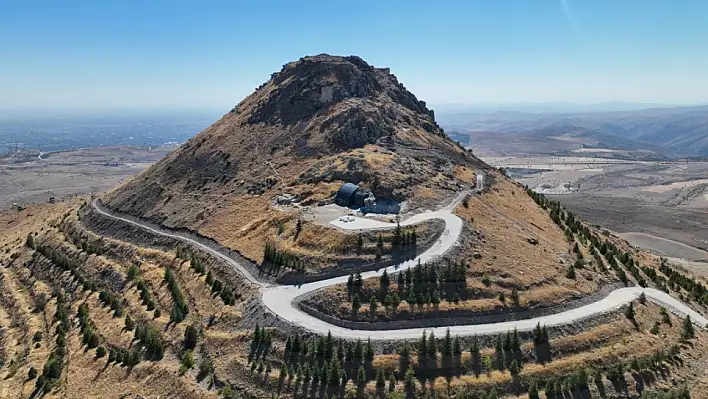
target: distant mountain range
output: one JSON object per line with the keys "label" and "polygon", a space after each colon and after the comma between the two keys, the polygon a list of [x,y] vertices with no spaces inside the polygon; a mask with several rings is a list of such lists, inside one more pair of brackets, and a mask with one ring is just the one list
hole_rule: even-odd
{"label": "distant mountain range", "polygon": [[480,136],[479,132],[485,132],[482,136],[490,138],[489,132],[499,133],[500,144],[509,139],[504,133],[520,135],[513,140],[537,140],[547,138],[563,141],[591,148],[606,148],[626,150],[647,150],[667,156],[708,156],[708,105],[694,107],[679,107],[653,108],[629,111],[566,113],[536,113],[512,111],[499,111],[490,113],[464,112],[437,115],[441,125],[456,139],[462,142],[468,136]]}
{"label": "distant mountain range", "polygon": [[480,114],[499,112],[499,111],[543,114],[566,113],[582,113],[605,112],[633,111],[654,108],[666,108],[684,106],[676,104],[672,105],[655,103],[640,103],[612,101],[614,102],[606,102],[587,104],[580,104],[564,102],[528,103],[492,104],[480,104],[476,105],[462,104],[433,104],[437,113],[443,115],[463,114],[467,113]]}

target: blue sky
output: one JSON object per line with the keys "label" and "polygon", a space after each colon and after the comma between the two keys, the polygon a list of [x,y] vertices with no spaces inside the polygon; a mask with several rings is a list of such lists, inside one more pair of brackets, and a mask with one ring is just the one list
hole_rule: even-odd
{"label": "blue sky", "polygon": [[314,54],[358,55],[375,66],[389,66],[407,88],[431,104],[483,104],[549,102],[592,103],[610,101],[647,102],[669,104],[708,103],[708,2],[704,0],[578,0],[354,1],[163,1],[0,1],[0,108],[194,108],[229,109],[288,61]]}

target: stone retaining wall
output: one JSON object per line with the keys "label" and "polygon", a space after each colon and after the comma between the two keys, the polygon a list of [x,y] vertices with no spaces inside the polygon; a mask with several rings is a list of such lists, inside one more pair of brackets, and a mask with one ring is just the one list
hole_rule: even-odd
{"label": "stone retaining wall", "polygon": [[[334,268],[315,275],[305,275],[287,274],[277,278],[261,271],[256,262],[243,256],[240,252],[223,246],[212,238],[204,236],[195,231],[184,228],[169,228],[170,233],[188,238],[208,247],[235,261],[248,270],[251,275],[264,282],[276,282],[283,285],[299,285],[348,275],[353,271],[358,269],[362,272],[376,270],[403,262],[404,258],[398,258],[357,266]],[[92,205],[88,204],[82,211],[82,221],[91,223],[95,228],[99,228],[109,235],[120,235],[121,239],[133,242],[138,245],[153,245],[170,250],[178,246],[185,247],[192,247],[189,243],[175,238],[159,235],[117,219],[110,218],[93,211]],[[108,209],[98,199],[97,207],[104,211],[157,230],[166,230],[164,227],[137,217]],[[417,253],[422,253],[431,247],[440,235],[436,233],[436,236],[419,249]],[[128,230],[130,234],[118,234],[118,230]],[[204,253],[211,258],[220,261],[217,257]]]}
{"label": "stone retaining wall", "polygon": [[[147,230],[116,219],[111,218],[94,211],[90,203],[82,210],[81,221],[93,229],[99,230],[103,233],[142,246],[152,246],[167,250],[171,250],[177,247],[186,248],[191,248],[210,259],[212,263],[219,265],[222,272],[227,275],[231,275],[235,272],[241,274],[232,265],[227,268],[222,267],[228,264],[221,259],[197,248],[192,248],[193,244],[174,238],[156,234]],[[170,229],[170,233],[194,240],[210,248],[235,261],[248,270],[251,275],[262,281],[273,281],[269,276],[261,273],[256,264],[236,251],[223,247],[214,240],[187,229]],[[135,217],[111,210],[110,213],[126,219],[139,223],[157,230],[162,230],[166,228]],[[99,201],[97,205],[100,209],[108,212]]]}
{"label": "stone retaining wall", "polygon": [[445,228],[444,221],[438,219],[434,219],[427,222],[431,223],[431,227],[435,232],[432,237],[416,248],[415,253],[408,256],[398,256],[394,258],[377,262],[365,263],[352,262],[349,264],[341,264],[337,267],[324,271],[314,275],[300,275],[291,273],[287,273],[276,279],[279,284],[286,285],[299,285],[348,275],[357,270],[362,272],[374,271],[401,263],[414,258],[423,253],[432,247],[442,234]]}
{"label": "stone retaining wall", "polygon": [[334,325],[345,328],[359,330],[390,330],[414,328],[426,328],[465,325],[487,324],[529,319],[554,314],[584,306],[602,299],[616,289],[624,287],[623,283],[615,283],[603,287],[593,294],[560,305],[522,311],[521,312],[487,313],[464,311],[447,311],[445,316],[419,319],[396,320],[375,322],[354,321],[340,319],[324,313],[305,304],[306,299],[318,294],[319,290],[297,297],[294,302],[297,307],[305,313]]}

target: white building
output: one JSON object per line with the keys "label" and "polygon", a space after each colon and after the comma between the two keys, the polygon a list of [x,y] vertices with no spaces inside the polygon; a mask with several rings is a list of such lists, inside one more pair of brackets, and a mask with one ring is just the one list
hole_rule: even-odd
{"label": "white building", "polygon": [[484,189],[484,172],[480,170],[478,170],[476,174],[476,188],[479,192],[480,191]]}

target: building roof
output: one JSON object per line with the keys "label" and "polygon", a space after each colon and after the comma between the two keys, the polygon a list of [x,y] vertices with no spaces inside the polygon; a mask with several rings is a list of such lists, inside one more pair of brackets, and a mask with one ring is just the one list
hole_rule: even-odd
{"label": "building roof", "polygon": [[352,183],[344,183],[339,189],[336,197],[349,199],[359,188],[359,186]]}

